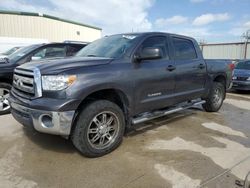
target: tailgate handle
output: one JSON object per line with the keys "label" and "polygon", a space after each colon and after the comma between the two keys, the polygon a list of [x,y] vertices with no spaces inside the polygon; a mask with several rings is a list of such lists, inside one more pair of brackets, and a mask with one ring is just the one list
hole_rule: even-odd
{"label": "tailgate handle", "polygon": [[176,67],[172,65],[170,65],[166,68],[168,71],[172,71],[176,69]]}

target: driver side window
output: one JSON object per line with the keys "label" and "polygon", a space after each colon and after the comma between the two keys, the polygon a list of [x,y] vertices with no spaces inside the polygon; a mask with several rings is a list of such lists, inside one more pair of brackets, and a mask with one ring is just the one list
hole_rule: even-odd
{"label": "driver side window", "polygon": [[65,46],[57,46],[55,47],[50,47],[44,48],[36,52],[31,58],[31,60],[38,60],[47,58],[60,57],[65,57],[66,53],[66,51]]}
{"label": "driver side window", "polygon": [[160,49],[161,53],[162,59],[169,59],[168,49],[167,42],[167,38],[163,36],[159,36],[155,37],[150,37],[145,40],[142,44],[140,48],[140,51],[144,51],[142,50],[149,47],[156,47]]}

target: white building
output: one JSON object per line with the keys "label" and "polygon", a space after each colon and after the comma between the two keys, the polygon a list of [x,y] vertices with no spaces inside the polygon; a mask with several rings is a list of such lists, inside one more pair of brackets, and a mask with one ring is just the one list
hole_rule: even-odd
{"label": "white building", "polygon": [[234,43],[225,43],[207,44],[201,44],[200,46],[203,53],[204,58],[209,59],[250,59],[250,42],[246,43],[247,42],[238,42]]}
{"label": "white building", "polygon": [[[97,27],[84,24],[44,14],[25,12],[3,11],[0,10],[0,46],[6,46],[10,47],[14,46],[13,42],[18,44],[19,47],[22,43],[26,44],[42,42],[62,42],[66,40],[88,42],[90,42],[97,39],[101,37],[102,29]],[[8,39],[10,44],[8,46]]]}

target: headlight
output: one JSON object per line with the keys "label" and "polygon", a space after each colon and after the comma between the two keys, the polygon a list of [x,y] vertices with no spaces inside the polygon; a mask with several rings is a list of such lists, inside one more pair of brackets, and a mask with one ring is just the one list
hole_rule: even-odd
{"label": "headlight", "polygon": [[247,81],[250,81],[250,77],[248,77]]}
{"label": "headlight", "polygon": [[234,76],[233,75],[232,80],[236,80],[237,78],[238,77]]}
{"label": "headlight", "polygon": [[66,89],[68,87],[76,81],[76,75],[50,75],[46,76],[42,76],[42,86],[43,90],[46,90],[53,91]]}

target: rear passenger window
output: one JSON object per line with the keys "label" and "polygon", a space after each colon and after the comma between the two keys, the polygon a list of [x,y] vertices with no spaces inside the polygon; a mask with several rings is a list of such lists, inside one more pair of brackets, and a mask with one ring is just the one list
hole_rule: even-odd
{"label": "rear passenger window", "polygon": [[162,56],[165,60],[165,58],[169,59],[168,50],[167,42],[167,38],[162,36],[157,36],[159,37],[151,37],[147,39],[143,42],[141,46],[141,50],[145,49],[143,48],[152,47],[156,47],[161,49]]}
{"label": "rear passenger window", "polygon": [[187,60],[196,59],[197,57],[196,51],[194,47],[193,42],[191,40],[178,38],[173,38],[174,47],[175,53],[175,59],[180,60]]}
{"label": "rear passenger window", "polygon": [[63,46],[59,46],[57,47],[52,47],[46,48],[45,57],[46,58],[61,57],[65,57],[65,47]]}
{"label": "rear passenger window", "polygon": [[44,48],[35,53],[32,57],[32,60],[36,60],[49,58],[60,57],[65,57],[65,47],[63,46],[56,46],[54,47],[50,46],[45,48]]}

